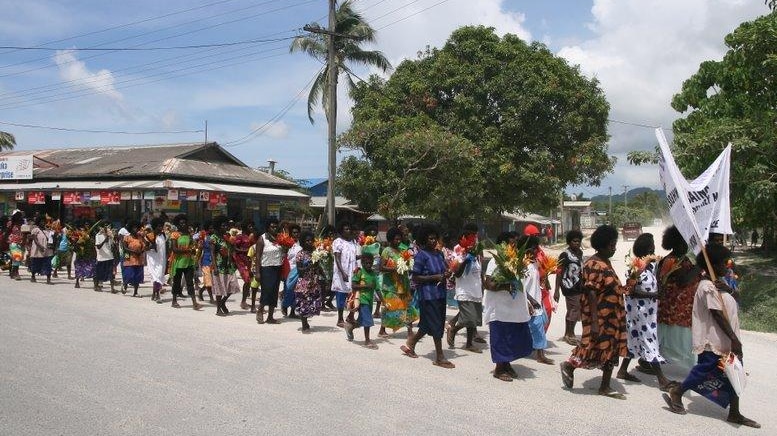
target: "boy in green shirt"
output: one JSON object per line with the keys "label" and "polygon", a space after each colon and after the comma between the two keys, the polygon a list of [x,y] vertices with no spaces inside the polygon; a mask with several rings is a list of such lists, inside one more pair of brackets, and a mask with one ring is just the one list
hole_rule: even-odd
{"label": "boy in green shirt", "polygon": [[358,326],[364,327],[365,342],[364,346],[369,349],[376,349],[379,347],[371,341],[369,333],[370,327],[374,326],[372,307],[375,290],[377,289],[377,275],[373,269],[374,253],[363,251],[361,255],[361,266],[357,272],[353,274],[352,283],[352,291],[357,294],[354,297],[354,311],[358,311],[359,317],[356,324],[350,323],[346,323],[345,329],[348,340],[352,341],[354,337],[353,330]]}

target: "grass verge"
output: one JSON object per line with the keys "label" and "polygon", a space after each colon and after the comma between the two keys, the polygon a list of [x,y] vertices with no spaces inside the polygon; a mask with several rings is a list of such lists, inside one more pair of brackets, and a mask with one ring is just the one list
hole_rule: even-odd
{"label": "grass verge", "polygon": [[738,273],[740,277],[740,287],[742,292],[740,304],[740,314],[741,328],[754,331],[777,333],[777,272],[775,258],[760,256],[754,256],[745,263],[737,266]]}

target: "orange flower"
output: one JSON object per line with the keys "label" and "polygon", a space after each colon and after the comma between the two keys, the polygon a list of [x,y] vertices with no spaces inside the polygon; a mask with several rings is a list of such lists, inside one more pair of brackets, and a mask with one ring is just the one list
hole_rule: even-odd
{"label": "orange flower", "polygon": [[400,253],[400,254],[402,258],[406,261],[408,261],[413,258],[413,256],[412,254],[409,250],[405,250]]}

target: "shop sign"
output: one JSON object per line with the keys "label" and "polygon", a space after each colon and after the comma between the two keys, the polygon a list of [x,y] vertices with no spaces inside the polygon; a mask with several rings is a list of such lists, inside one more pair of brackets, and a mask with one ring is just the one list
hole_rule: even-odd
{"label": "shop sign", "polygon": [[46,202],[45,193],[43,192],[39,192],[35,191],[37,192],[28,192],[27,198],[27,202],[30,204],[34,205],[39,204],[45,204]]}
{"label": "shop sign", "polygon": [[51,197],[52,201],[60,201],[61,199],[62,194],[61,191],[55,191],[51,192]]}
{"label": "shop sign", "polygon": [[79,205],[83,203],[83,197],[81,192],[65,192],[63,196],[63,204],[68,205]]}
{"label": "shop sign", "polygon": [[33,179],[33,155],[23,155],[19,156],[0,156],[0,180],[12,180]]}
{"label": "shop sign", "polygon": [[15,194],[15,201],[24,201],[25,199],[25,193],[22,191],[17,191]]}
{"label": "shop sign", "polygon": [[208,202],[209,202],[210,194],[210,192],[208,191],[200,191],[199,194],[199,201]]}
{"label": "shop sign", "polygon": [[132,200],[132,192],[128,191],[121,191],[120,195],[120,199],[123,201],[127,201]]}
{"label": "shop sign", "polygon": [[101,191],[100,196],[100,203],[103,205],[116,205],[120,204],[121,197],[119,191]]}
{"label": "shop sign", "polygon": [[175,189],[171,189],[167,190],[167,200],[179,200],[179,190]]}
{"label": "shop sign", "polygon": [[188,190],[187,192],[186,190],[185,200],[190,201],[197,201],[198,199],[198,191],[194,190]]}
{"label": "shop sign", "polygon": [[145,191],[143,194],[143,199],[146,200],[155,200],[155,191]]}
{"label": "shop sign", "polygon": [[209,205],[212,206],[222,206],[227,204],[227,197],[225,193],[210,193],[209,198]]}

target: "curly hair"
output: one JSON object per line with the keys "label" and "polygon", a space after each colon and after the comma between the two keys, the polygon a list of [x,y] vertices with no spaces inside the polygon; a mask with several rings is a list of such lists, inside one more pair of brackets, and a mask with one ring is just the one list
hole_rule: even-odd
{"label": "curly hair", "polygon": [[582,242],[583,236],[582,231],[574,229],[569,231],[566,234],[566,242],[568,245],[571,244],[572,240],[577,239],[581,240]]}
{"label": "curly hair", "polygon": [[536,248],[540,245],[539,237],[535,236],[530,236],[522,235],[518,238],[517,243],[518,247],[523,247],[527,250],[532,250]]}
{"label": "curly hair", "polygon": [[497,237],[495,243],[500,244],[506,242],[512,237],[512,232],[501,232]]}
{"label": "curly hair", "polygon": [[386,240],[387,240],[389,244],[398,236],[402,239],[403,234],[401,230],[397,227],[392,227],[387,230],[386,236]]}
{"label": "curly hair", "polygon": [[416,243],[420,246],[424,246],[428,241],[429,236],[434,235],[438,237],[441,236],[439,232],[434,226],[430,225],[423,225],[418,227],[414,233]]}
{"label": "curly hair", "polygon": [[347,227],[352,229],[352,225],[350,222],[346,221],[341,221],[337,226],[337,230],[338,234],[342,234],[344,228]]}
{"label": "curly hair", "polygon": [[598,227],[596,229],[591,236],[590,240],[592,248],[599,251],[607,247],[612,241],[617,241],[618,237],[618,233],[617,229],[612,226],[605,224]]}
{"label": "curly hair", "polygon": [[634,256],[643,257],[654,253],[655,249],[654,239],[652,233],[643,233],[638,236],[633,245],[632,249]]}
{"label": "curly hair", "polygon": [[674,224],[671,226],[666,228],[663,234],[661,246],[666,250],[670,250],[677,253],[686,253],[688,250],[688,246],[682,235]]}
{"label": "curly hair", "polygon": [[[711,244],[707,244],[706,249],[710,264],[716,275],[722,275],[725,271],[726,262],[731,258],[731,251],[723,245]],[[711,274],[708,268],[704,255],[704,250],[696,256],[696,262],[699,267]]]}

